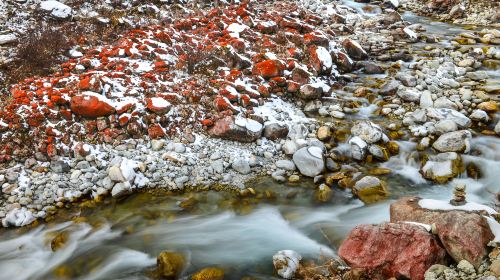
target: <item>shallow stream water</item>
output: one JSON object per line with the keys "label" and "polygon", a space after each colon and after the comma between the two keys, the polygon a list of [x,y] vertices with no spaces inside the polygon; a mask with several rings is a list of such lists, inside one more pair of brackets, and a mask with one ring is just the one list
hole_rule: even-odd
{"label": "shallow stream water", "polygon": [[[218,266],[224,268],[229,280],[250,276],[260,279],[274,279],[272,256],[277,250],[294,249],[306,258],[316,259],[320,256],[332,257],[346,234],[356,225],[364,223],[376,223],[389,220],[389,204],[402,195],[418,195],[425,198],[450,199],[453,184],[463,182],[467,184],[469,201],[490,204],[500,190],[498,181],[500,168],[500,138],[481,136],[473,138],[471,155],[463,156],[466,162],[473,161],[481,170],[482,178],[476,181],[464,174],[447,185],[432,185],[421,177],[414,143],[407,141],[399,141],[400,153],[381,166],[394,170],[392,174],[381,177],[388,183],[391,194],[389,199],[379,203],[367,205],[352,197],[349,191],[335,189],[332,201],[321,206],[313,201],[315,184],[305,179],[296,184],[277,184],[269,178],[262,178],[247,185],[257,190],[257,196],[244,198],[234,194],[214,191],[201,191],[190,194],[162,193],[158,192],[136,194],[119,201],[109,199],[100,203],[88,202],[59,212],[52,221],[30,228],[0,230],[0,279],[154,279],[154,269],[157,255],[164,250],[180,252],[187,256],[188,264],[183,274],[186,279],[195,271],[208,266]],[[406,13],[404,18],[413,23],[421,23],[426,29],[426,33],[449,37],[466,31],[465,27],[433,22],[429,19]],[[374,108],[367,107],[358,114],[359,119],[369,116]],[[54,252],[50,247],[59,245],[52,241],[55,237],[63,245]],[[347,5],[361,9],[362,5],[347,1]]]}

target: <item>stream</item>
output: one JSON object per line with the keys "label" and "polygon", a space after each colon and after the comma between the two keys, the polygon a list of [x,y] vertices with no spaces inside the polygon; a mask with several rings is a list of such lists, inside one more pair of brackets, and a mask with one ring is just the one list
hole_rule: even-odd
{"label": "stream", "polygon": [[[341,241],[354,226],[364,223],[376,223],[389,220],[389,205],[401,196],[416,195],[426,198],[449,200],[453,187],[458,181],[467,184],[468,201],[491,204],[500,189],[497,179],[500,168],[500,137],[480,136],[472,139],[472,154],[464,156],[465,162],[473,162],[481,169],[482,177],[478,180],[470,178],[464,173],[446,185],[433,185],[419,174],[419,161],[415,159],[415,142],[399,140],[400,154],[379,166],[391,169],[392,173],[385,177],[391,196],[387,200],[367,206],[351,195],[350,191],[335,188],[331,203],[319,205],[313,201],[315,184],[305,179],[295,184],[277,184],[270,178],[260,178],[247,185],[257,191],[257,196],[243,197],[229,193],[210,191],[199,191],[189,194],[154,192],[137,193],[121,200],[106,199],[101,202],[86,202],[69,209],[62,209],[51,221],[28,228],[0,229],[0,279],[155,279],[154,272],[157,255],[162,251],[173,251],[183,253],[187,258],[188,264],[182,274],[185,280],[193,273],[205,267],[216,266],[224,268],[228,279],[238,279],[249,276],[258,279],[277,279],[272,264],[272,255],[280,250],[289,249],[297,251],[305,258],[316,259],[320,256],[334,257]],[[441,23],[406,12],[402,16],[408,21],[421,24],[426,29],[425,34],[447,35],[447,39],[459,33],[467,31],[465,27]],[[62,238],[64,244],[54,252],[51,248],[51,241],[56,237]],[[369,116],[374,108],[366,107],[360,111],[361,117]],[[362,4],[346,1],[346,5],[362,10]],[[498,83],[500,78],[492,74],[492,83]],[[439,44],[448,44],[448,40],[442,40]],[[414,48],[423,46],[415,43]]]}

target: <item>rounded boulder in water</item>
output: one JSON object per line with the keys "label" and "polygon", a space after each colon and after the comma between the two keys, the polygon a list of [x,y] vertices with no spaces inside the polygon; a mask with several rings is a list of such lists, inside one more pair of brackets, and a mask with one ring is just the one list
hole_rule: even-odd
{"label": "rounded boulder in water", "polygon": [[310,147],[304,147],[295,152],[293,156],[293,161],[299,170],[301,174],[309,177],[313,177],[320,174],[324,168],[324,163],[323,152],[321,148],[314,146]]}

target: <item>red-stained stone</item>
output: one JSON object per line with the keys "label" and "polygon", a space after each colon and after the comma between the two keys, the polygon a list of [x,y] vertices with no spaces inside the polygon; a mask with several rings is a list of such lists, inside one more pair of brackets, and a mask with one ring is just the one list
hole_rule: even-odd
{"label": "red-stained stone", "polygon": [[304,44],[308,46],[310,45],[314,45],[319,46],[328,47],[329,43],[329,41],[327,37],[323,34],[321,32],[315,31],[313,32],[311,32],[304,35]]}
{"label": "red-stained stone", "polygon": [[456,211],[446,211],[432,210],[421,208],[417,202],[421,199],[417,197],[404,197],[392,204],[390,208],[390,214],[391,222],[406,221],[410,221],[428,224],[435,224],[437,235],[450,256],[457,262],[463,259],[467,260],[477,268],[479,267],[483,259],[488,253],[488,243],[495,238],[486,220],[482,215],[487,213],[476,212]]}
{"label": "red-stained stone", "polygon": [[285,65],[279,61],[277,60],[273,60],[269,59],[255,64],[252,70],[252,74],[261,76],[265,79],[269,79],[275,77],[283,76],[283,73],[285,69]]}
{"label": "red-stained stone", "polygon": [[90,95],[82,94],[84,95],[73,96],[70,101],[71,111],[75,114],[85,117],[94,118],[106,116],[110,115],[115,113],[115,108],[106,102],[102,101],[97,97]]}
{"label": "red-stained stone", "polygon": [[[164,114],[168,112],[171,108],[171,105],[169,104],[166,106],[159,107],[158,104],[154,104],[153,99],[151,98],[146,98],[145,101],[148,109],[153,112],[159,114]],[[158,98],[162,98],[160,97],[155,97]]]}
{"label": "red-stained stone", "polygon": [[78,143],[74,146],[73,151],[75,155],[76,156],[85,157],[90,154],[90,149],[87,148],[84,144],[85,143]]}
{"label": "red-stained stone", "polygon": [[148,134],[151,139],[156,139],[161,138],[166,136],[166,134],[163,128],[158,124],[152,124],[148,129]]}
{"label": "red-stained stone", "polygon": [[399,279],[423,280],[426,270],[431,266],[435,264],[447,264],[447,256],[446,251],[441,245],[438,239],[433,235],[420,226],[406,223],[385,223],[378,225],[360,225],[355,227],[349,234],[346,239],[341,245],[339,249],[339,255],[351,268],[363,272],[370,279],[388,279],[392,277]]}

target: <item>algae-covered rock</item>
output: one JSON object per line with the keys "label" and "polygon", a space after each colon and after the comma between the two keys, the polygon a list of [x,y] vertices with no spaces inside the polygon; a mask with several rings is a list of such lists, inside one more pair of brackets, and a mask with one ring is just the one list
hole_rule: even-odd
{"label": "algae-covered rock", "polygon": [[333,195],[333,192],[328,185],[324,184],[322,184],[316,189],[315,194],[315,200],[320,203],[325,203],[330,201]]}
{"label": "algae-covered rock", "polygon": [[214,267],[209,267],[201,270],[197,272],[193,275],[191,279],[194,280],[223,280],[224,278],[224,270],[220,268]]}
{"label": "algae-covered rock", "polygon": [[158,255],[157,260],[157,271],[160,276],[167,279],[175,279],[179,276],[182,271],[185,264],[185,257],[181,254],[175,252],[171,252],[163,251]]}
{"label": "algae-covered rock", "polygon": [[386,187],[386,183],[382,180],[376,177],[370,176],[366,176],[356,182],[352,189],[353,194],[357,196],[361,200],[366,203],[372,203],[383,199],[387,197],[389,193]]}

